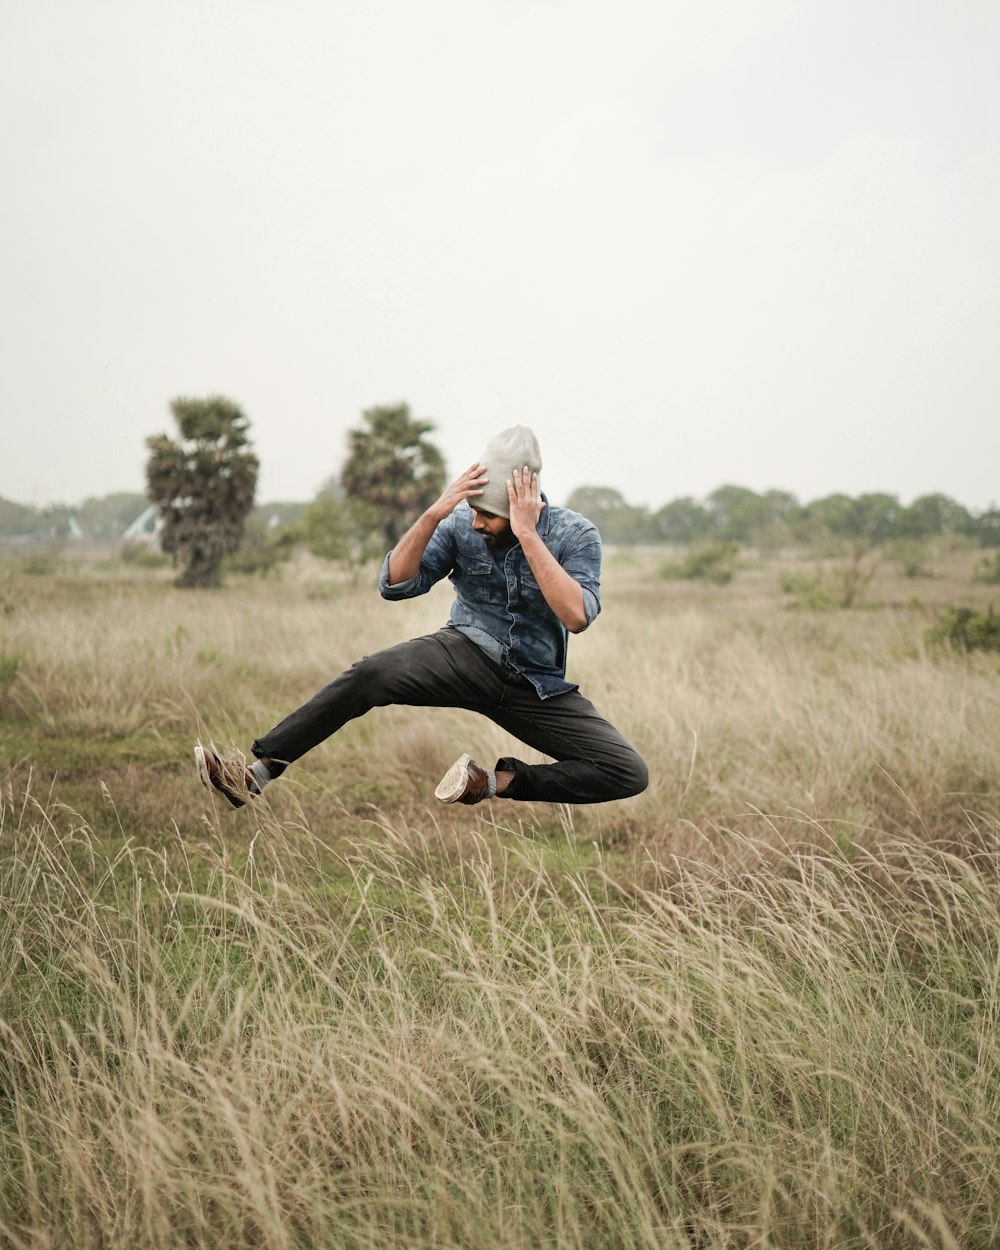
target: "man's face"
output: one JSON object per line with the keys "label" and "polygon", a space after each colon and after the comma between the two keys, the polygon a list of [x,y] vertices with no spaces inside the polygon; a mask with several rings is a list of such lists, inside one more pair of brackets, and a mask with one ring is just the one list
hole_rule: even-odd
{"label": "man's face", "polygon": [[509,519],[492,513],[473,508],[473,529],[480,533],[487,545],[492,546],[509,531],[510,524]]}

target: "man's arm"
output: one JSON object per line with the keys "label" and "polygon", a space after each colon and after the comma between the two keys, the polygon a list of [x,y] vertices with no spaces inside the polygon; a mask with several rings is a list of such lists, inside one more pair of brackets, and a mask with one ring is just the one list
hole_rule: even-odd
{"label": "man's arm", "polygon": [[451,514],[461,502],[482,494],[483,486],[487,483],[486,471],[477,461],[447,487],[440,497],[423,513],[404,535],[389,554],[388,575],[390,586],[405,582],[417,575],[423,555],[438,525]]}
{"label": "man's arm", "polygon": [[537,524],[545,505],[539,496],[537,473],[530,473],[526,466],[507,481],[511,529],[518,540],[543,596],[552,611],[570,632],[578,633],[586,629],[589,622],[585,608],[583,588],[558,562],[537,533]]}

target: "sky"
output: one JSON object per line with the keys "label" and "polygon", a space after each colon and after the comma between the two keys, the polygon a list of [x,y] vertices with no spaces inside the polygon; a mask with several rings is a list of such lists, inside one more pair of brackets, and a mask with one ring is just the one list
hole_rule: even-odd
{"label": "sky", "polygon": [[555,503],[581,485],[610,486],[649,508],[726,483],[792,492],[805,502],[833,492],[946,493],[976,511],[1000,501],[1000,10],[996,0],[232,0],[0,0],[0,497],[37,506],[144,488],[147,436],[175,432],[168,405],[175,396],[229,395],[246,412],[261,465],[258,500],[308,500],[339,467],[365,408],[404,401],[428,421],[454,475],[477,458],[494,432],[515,422],[532,426],[542,446],[542,486]]}

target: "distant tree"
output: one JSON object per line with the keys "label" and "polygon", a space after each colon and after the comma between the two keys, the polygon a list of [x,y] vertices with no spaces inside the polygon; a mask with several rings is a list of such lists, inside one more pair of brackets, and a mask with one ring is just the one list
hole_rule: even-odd
{"label": "distant tree", "polygon": [[306,507],[298,523],[297,528],[301,541],[311,553],[321,558],[334,561],[347,559],[350,549],[344,500],[327,493],[320,493],[315,500]]}
{"label": "distant tree", "polygon": [[835,493],[812,501],[805,508],[806,519],[810,524],[835,536],[841,536],[846,533],[850,525],[850,519],[853,500],[845,494]]}
{"label": "distant tree", "polygon": [[363,412],[364,426],[349,432],[349,455],[341,471],[340,479],[345,493],[351,500],[374,509],[379,516],[379,528],[385,544],[391,548],[429,505],[440,495],[445,483],[444,459],[440,451],[427,437],[434,427],[432,422],[413,419],[408,403],[374,407]]}
{"label": "distant tree", "polygon": [[902,510],[898,518],[897,527],[900,538],[920,539],[958,533],[967,533],[972,522],[969,512],[960,504],[943,494],[936,493],[918,497],[906,508]]}
{"label": "distant tree", "polygon": [[107,542],[120,538],[130,523],[136,519],[148,505],[144,495],[134,492],[119,492],[100,497],[89,497],[81,504],[76,513],[77,519],[86,537]]}
{"label": "distant tree", "polygon": [[7,537],[30,535],[40,530],[42,525],[41,516],[38,510],[32,507],[4,499],[0,499],[0,536]]}
{"label": "distant tree", "polygon": [[73,537],[73,525],[76,515],[76,510],[69,505],[58,503],[44,507],[40,514],[42,533],[47,536],[50,540],[58,542]]}
{"label": "distant tree", "polygon": [[1000,510],[992,508],[977,515],[971,523],[969,532],[982,546],[991,547],[1000,547]]}
{"label": "distant tree", "polygon": [[870,493],[858,496],[853,502],[851,513],[851,528],[848,536],[855,539],[863,539],[872,546],[886,541],[894,535],[902,512],[897,496],[880,493]]}
{"label": "distant tree", "polygon": [[869,547],[882,543],[895,535],[903,511],[896,496],[871,492],[854,498],[841,494],[824,497],[809,504],[805,511],[809,519],[820,524],[833,536],[847,540],[853,547],[859,544]]}
{"label": "distant tree", "polygon": [[668,502],[652,516],[652,527],[656,538],[662,542],[686,545],[699,541],[704,538],[712,531],[713,519],[704,505],[690,496],[684,496]]}
{"label": "distant tree", "polygon": [[321,490],[314,501],[307,505],[296,527],[299,539],[312,554],[324,559],[344,562],[356,567],[384,553],[381,517],[371,506],[331,492]]}
{"label": "distant tree", "polygon": [[631,546],[639,542],[655,542],[655,535],[649,510],[639,504],[626,504],[611,520],[610,528],[606,536],[608,542],[615,542],[623,546]]}
{"label": "distant tree", "polygon": [[161,433],[146,440],[150,453],[146,468],[148,498],[158,506],[163,524],[160,537],[162,547],[182,569],[176,583],[185,587],[214,587],[219,585],[222,558],[238,549],[253,504],[259,464],[248,439],[248,419],[234,402],[218,394],[205,399],[177,398],[169,406],[180,430],[178,440]]}
{"label": "distant tree", "polygon": [[853,498],[840,494],[828,496],[813,502],[804,510],[808,521],[822,528],[835,539],[840,558],[831,571],[834,601],[842,608],[856,607],[876,573],[882,556],[888,550],[882,546],[897,535],[902,508],[896,496],[879,493],[870,493]]}
{"label": "distant tree", "polygon": [[611,487],[595,485],[584,485],[573,490],[565,501],[568,508],[585,516],[599,527],[602,519],[606,516],[627,505],[621,491]]}
{"label": "distant tree", "polygon": [[617,489],[601,486],[583,486],[574,490],[566,500],[566,505],[570,510],[578,512],[596,525],[605,541],[616,544],[630,545],[650,539],[654,535],[647,509],[629,504]]}
{"label": "distant tree", "polygon": [[762,550],[776,550],[796,540],[797,529],[803,510],[796,496],[792,493],[776,489],[770,489],[760,496],[762,501],[757,522],[750,527],[750,541]]}
{"label": "distant tree", "polygon": [[767,517],[767,524],[774,526],[789,526],[798,519],[802,511],[801,505],[795,494],[774,488],[764,492],[763,499],[766,505]]}
{"label": "distant tree", "polygon": [[253,521],[268,531],[294,524],[301,516],[307,504],[300,501],[271,501],[271,502],[255,504],[253,511]]}
{"label": "distant tree", "polygon": [[749,488],[730,484],[717,487],[707,498],[707,507],[713,522],[713,533],[723,540],[750,543],[755,533],[767,527],[771,518],[771,507],[766,499]]}

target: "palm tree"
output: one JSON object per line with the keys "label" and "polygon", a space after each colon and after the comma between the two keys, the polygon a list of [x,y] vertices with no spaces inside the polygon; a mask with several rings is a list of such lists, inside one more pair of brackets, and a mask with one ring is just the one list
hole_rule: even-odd
{"label": "palm tree", "polygon": [[347,496],[376,510],[380,519],[379,527],[388,546],[392,547],[426,508],[438,498],[444,486],[445,471],[442,453],[427,437],[434,427],[432,422],[413,419],[408,403],[374,407],[362,413],[366,426],[349,432],[349,454],[341,472],[341,482]]}
{"label": "palm tree", "polygon": [[181,397],[169,405],[181,433],[176,441],[163,434],[147,438],[150,455],[146,468],[148,498],[158,506],[162,520],[160,543],[182,569],[176,584],[185,587],[214,587],[220,584],[220,567],[224,555],[234,552],[241,544],[245,522],[253,506],[259,463],[249,444],[247,418],[236,404],[219,394],[203,400]]}

